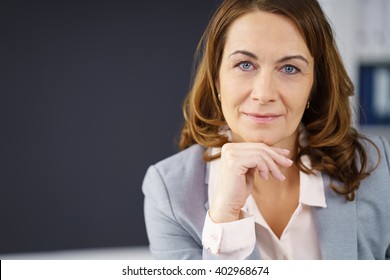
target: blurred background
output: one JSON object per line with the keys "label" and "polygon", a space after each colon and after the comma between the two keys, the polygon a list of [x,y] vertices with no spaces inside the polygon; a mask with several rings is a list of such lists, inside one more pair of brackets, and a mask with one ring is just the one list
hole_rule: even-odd
{"label": "blurred background", "polygon": [[[219,0],[177,1],[96,1],[92,2],[3,0],[0,5],[0,259],[150,259],[143,215],[142,179],[149,165],[177,152],[177,141],[182,122],[181,105],[189,86],[194,51],[211,15],[220,2]],[[366,132],[384,135],[390,139],[390,16],[390,0],[320,0],[334,27],[338,44],[349,73],[356,86],[357,96],[351,99],[356,127]]]}

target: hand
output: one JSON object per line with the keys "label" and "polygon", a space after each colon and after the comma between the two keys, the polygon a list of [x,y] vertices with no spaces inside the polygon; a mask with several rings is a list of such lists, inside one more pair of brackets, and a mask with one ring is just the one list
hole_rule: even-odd
{"label": "hand", "polygon": [[216,223],[231,222],[239,219],[240,212],[253,188],[254,184],[254,176],[257,171],[260,176],[263,180],[268,180],[269,173],[274,178],[279,181],[286,180],[279,167],[287,168],[291,166],[293,161],[286,157],[290,151],[283,149],[269,146],[262,143],[227,143],[222,148],[216,188],[213,195],[210,211],[210,218]]}

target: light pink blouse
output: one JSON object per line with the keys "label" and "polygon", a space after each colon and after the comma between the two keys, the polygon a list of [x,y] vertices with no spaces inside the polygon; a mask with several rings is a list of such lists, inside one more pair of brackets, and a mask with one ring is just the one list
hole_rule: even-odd
{"label": "light pink blouse", "polygon": [[[234,222],[217,224],[212,221],[207,212],[202,237],[203,246],[209,251],[223,259],[245,259],[253,250],[256,243],[259,248],[262,259],[321,259],[321,255],[317,238],[317,235],[311,211],[311,207],[326,207],[323,181],[320,171],[311,176],[300,171],[300,187],[299,204],[279,239],[270,228],[264,219],[255,202],[251,194],[248,198],[245,205],[242,209],[242,219]],[[217,178],[220,158],[208,164],[209,172],[209,188],[208,192],[209,200],[211,204]],[[310,167],[310,161],[306,156],[302,160],[305,165]],[[213,149],[212,153],[218,153],[220,149]]]}

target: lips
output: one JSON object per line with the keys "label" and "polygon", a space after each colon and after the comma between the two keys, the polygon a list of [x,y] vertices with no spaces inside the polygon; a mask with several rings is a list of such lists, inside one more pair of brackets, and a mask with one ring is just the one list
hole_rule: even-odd
{"label": "lips", "polygon": [[245,113],[246,116],[253,121],[257,123],[269,123],[273,121],[278,119],[281,115],[270,113],[261,114],[253,113]]}

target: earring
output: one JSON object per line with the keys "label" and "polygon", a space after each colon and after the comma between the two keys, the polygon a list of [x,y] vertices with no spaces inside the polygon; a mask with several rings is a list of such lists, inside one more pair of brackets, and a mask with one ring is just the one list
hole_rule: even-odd
{"label": "earring", "polygon": [[307,102],[306,110],[307,108],[308,110],[310,106],[310,102]]}
{"label": "earring", "polygon": [[221,102],[221,94],[218,94],[218,98]]}

